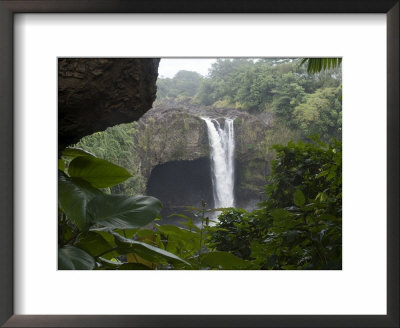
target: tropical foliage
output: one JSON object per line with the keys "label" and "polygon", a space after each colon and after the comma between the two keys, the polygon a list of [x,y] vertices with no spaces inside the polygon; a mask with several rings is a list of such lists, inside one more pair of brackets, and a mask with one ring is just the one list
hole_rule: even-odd
{"label": "tropical foliage", "polygon": [[137,142],[135,142],[137,135],[137,122],[124,124],[111,127],[101,132],[97,132],[81,139],[75,146],[93,154],[95,156],[111,162],[123,167],[131,169],[131,176],[122,183],[111,187],[110,188],[113,193],[123,193],[132,195],[144,193],[145,189],[145,180],[140,169],[140,161],[137,150]]}
{"label": "tropical foliage", "polygon": [[305,58],[301,61],[301,65],[306,64],[307,64],[307,71],[310,73],[317,73],[322,71],[323,70],[332,69],[337,67],[341,65],[342,61],[342,58]]}
{"label": "tropical foliage", "polygon": [[109,194],[106,189],[124,181],[132,175],[125,169],[77,148],[67,148],[63,154],[64,160],[59,161],[58,182],[59,189],[58,198],[58,265],[60,270],[105,270],[109,269],[122,270],[151,269],[229,269],[246,267],[246,263],[229,252],[213,251],[206,248],[205,243],[207,236],[205,226],[209,224],[209,219],[205,214],[214,210],[206,210],[204,203],[202,208],[187,208],[196,216],[200,216],[201,226],[195,226],[189,216],[180,215],[187,220],[186,228],[169,225],[157,225],[156,221],[159,217],[162,205],[156,198],[148,196],[130,196]]}
{"label": "tropical foliage", "polygon": [[[260,208],[251,212],[240,209],[208,209],[203,201],[201,208],[186,206],[186,214],[174,214],[182,219],[182,226],[157,224],[162,204],[156,199],[148,196],[129,196],[109,194],[105,190],[129,178],[130,174],[124,168],[98,158],[80,149],[69,148],[64,151],[64,158],[69,160],[60,162],[59,177],[59,269],[113,269],[117,270],[156,269],[341,269],[341,223],[342,177],[341,144],[338,140],[328,145],[316,138],[312,143],[290,143],[286,146],[275,146],[276,158],[273,162],[270,181],[266,188],[266,200],[260,204]],[[211,214],[222,210],[216,225],[212,225]],[[193,224],[193,217],[198,218],[200,225]]]}
{"label": "tropical foliage", "polygon": [[277,153],[276,159],[273,161],[270,182],[266,187],[266,200],[260,204],[261,208],[249,213],[240,209],[226,209],[219,218],[220,222],[216,226],[216,231],[212,232],[209,243],[218,250],[229,250],[239,257],[251,261],[254,268],[267,269],[341,269],[342,249],[342,160],[341,143],[335,140],[332,144],[325,144],[315,138],[313,143],[290,143],[286,146],[274,146]]}

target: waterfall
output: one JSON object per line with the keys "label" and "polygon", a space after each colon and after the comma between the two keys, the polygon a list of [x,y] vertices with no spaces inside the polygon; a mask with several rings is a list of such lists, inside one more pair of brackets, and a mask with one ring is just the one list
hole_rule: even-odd
{"label": "waterfall", "polygon": [[234,150],[235,146],[234,133],[233,119],[225,117],[223,129],[217,119],[213,119],[206,117],[202,117],[207,126],[210,150],[211,170],[214,204],[214,208],[228,207],[232,207],[235,205],[234,196]]}

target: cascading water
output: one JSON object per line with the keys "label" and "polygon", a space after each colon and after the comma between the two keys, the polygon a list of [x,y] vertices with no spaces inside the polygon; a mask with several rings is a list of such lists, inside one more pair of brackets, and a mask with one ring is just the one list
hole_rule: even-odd
{"label": "cascading water", "polygon": [[234,133],[233,119],[225,117],[223,129],[217,119],[213,119],[206,117],[201,118],[206,122],[207,126],[210,151],[212,184],[213,188],[214,208],[231,207],[235,206],[234,193],[234,150],[235,146]]}

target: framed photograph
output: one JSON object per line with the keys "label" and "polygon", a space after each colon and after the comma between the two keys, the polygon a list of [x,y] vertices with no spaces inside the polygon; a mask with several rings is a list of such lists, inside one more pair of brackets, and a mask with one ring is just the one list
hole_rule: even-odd
{"label": "framed photograph", "polygon": [[[203,2],[189,5],[181,1],[94,1],[82,3],[70,1],[0,1],[1,126],[0,193],[2,215],[0,222],[0,323],[5,326],[69,326],[73,327],[130,326],[201,326],[330,327],[334,326],[375,327],[399,327],[399,292],[398,288],[399,106],[398,85],[399,1],[313,1],[305,3],[294,0],[261,2],[236,0],[228,3]],[[270,154],[272,144],[284,144],[295,139],[289,146],[279,146]],[[342,150],[343,154],[343,226],[342,221]],[[314,143],[302,143],[310,134],[314,135]],[[128,125],[100,132],[121,122]],[[265,176],[270,177],[264,198]],[[135,154],[125,151],[135,146]]]}

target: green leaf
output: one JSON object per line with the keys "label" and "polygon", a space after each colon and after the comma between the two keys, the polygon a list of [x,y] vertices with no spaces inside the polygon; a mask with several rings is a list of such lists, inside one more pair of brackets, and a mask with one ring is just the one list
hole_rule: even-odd
{"label": "green leaf", "polygon": [[110,269],[114,269],[114,270],[119,268],[123,263],[121,262],[115,262],[105,258],[101,257],[100,256],[97,260],[102,266],[102,267]]}
{"label": "green leaf", "polygon": [[90,218],[87,213],[87,206],[90,200],[97,195],[102,195],[101,191],[92,187],[88,182],[78,178],[69,178],[62,172],[58,170],[58,198],[59,206],[70,220],[81,230],[86,230],[90,224]]}
{"label": "green leaf", "polygon": [[73,159],[77,157],[84,156],[89,156],[96,157],[95,155],[80,148],[73,148],[69,147],[65,149],[64,150],[62,153],[62,157],[64,157],[69,159]]}
{"label": "green leaf", "polygon": [[327,181],[331,180],[332,179],[337,175],[336,171],[337,169],[336,165],[332,165],[330,169],[329,173],[327,177]]}
{"label": "green leaf", "polygon": [[174,254],[156,247],[150,245],[145,243],[125,238],[116,233],[111,232],[114,236],[117,244],[120,248],[119,250],[125,253],[135,253],[144,259],[156,263],[163,262],[173,263],[180,262],[190,266],[190,264]]}
{"label": "green leaf", "polygon": [[100,188],[104,188],[113,186],[118,184],[126,180],[132,176],[126,169],[116,165],[108,161],[90,156],[81,156],[76,158],[69,164],[68,172],[71,177],[78,177],[83,179],[89,182],[93,187]]}
{"label": "green leaf", "polygon": [[185,207],[187,211],[194,211],[200,212],[204,211],[200,208],[192,206],[184,206],[184,209]]}
{"label": "green leaf", "polygon": [[92,228],[88,231],[94,232],[98,234],[105,240],[106,240],[109,245],[113,247],[113,248],[117,246],[115,243],[114,236],[110,233],[111,229],[107,227],[104,227],[100,228]]}
{"label": "green leaf", "polygon": [[206,266],[214,268],[223,269],[238,269],[246,267],[247,265],[246,261],[243,260],[228,252],[218,251],[213,252],[205,253],[200,256],[200,261],[202,266]]}
{"label": "green leaf", "polygon": [[129,229],[141,227],[146,225],[153,221],[159,214],[162,206],[161,202],[156,198],[148,196],[136,196],[110,195],[102,194],[92,199],[88,205],[88,211],[95,222],[107,227],[123,229]]}
{"label": "green leaf", "polygon": [[58,253],[58,270],[92,270],[95,266],[95,262],[94,258],[84,251],[76,247],[68,245],[62,248],[59,248]]}
{"label": "green leaf", "polygon": [[305,201],[305,197],[303,193],[300,189],[297,189],[294,194],[294,202],[296,206],[300,206],[304,205]]}
{"label": "green leaf", "polygon": [[192,230],[199,232],[202,230],[193,223],[193,219],[191,218],[187,218],[189,219],[185,222],[182,222],[182,226],[183,225],[187,227]]}
{"label": "green leaf", "polygon": [[191,219],[189,216],[182,214],[173,213],[173,214],[168,215],[168,218],[173,217],[180,217],[188,220]]}
{"label": "green leaf", "polygon": [[323,70],[329,69],[331,68],[335,68],[341,65],[342,59],[343,58],[305,58],[301,61],[300,65],[305,65],[303,64],[307,63],[307,69],[308,73],[317,73]]}
{"label": "green leaf", "polygon": [[282,219],[287,218],[291,216],[291,213],[285,209],[277,208],[278,209],[274,209],[271,211],[271,215],[275,218],[273,219]]}
{"label": "green leaf", "polygon": [[[152,237],[156,235],[157,233],[158,232],[148,229],[141,229],[136,232],[137,238],[141,238]],[[130,237],[125,237],[128,238]]]}
{"label": "green leaf", "polygon": [[[76,246],[94,256],[98,256],[107,251],[112,249],[114,247],[108,243],[101,235],[93,231],[89,231],[88,233],[81,237],[78,243]],[[108,258],[112,258],[118,256],[119,254],[111,251],[101,256]]]}
{"label": "green leaf", "polygon": [[130,239],[134,237],[136,235],[139,230],[139,228],[134,228],[136,229],[115,229],[114,231],[118,233],[126,238]]}
{"label": "green leaf", "polygon": [[317,175],[316,178],[319,178],[325,176],[330,172],[328,171],[323,171]]}
{"label": "green leaf", "polygon": [[174,236],[182,240],[188,240],[199,239],[199,234],[173,225],[157,225],[158,230],[166,235],[169,235]]}

